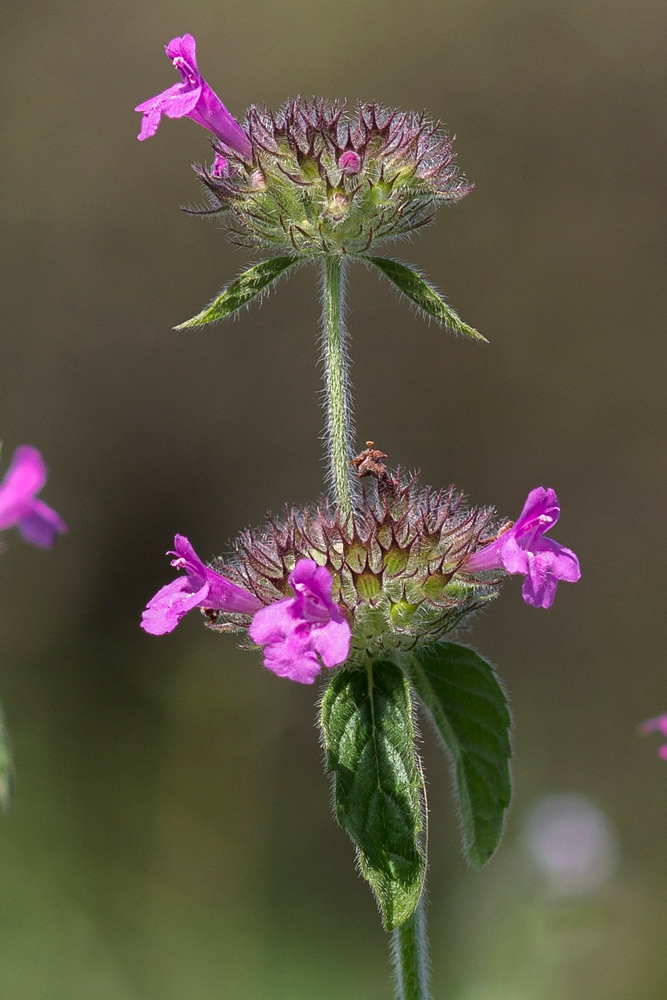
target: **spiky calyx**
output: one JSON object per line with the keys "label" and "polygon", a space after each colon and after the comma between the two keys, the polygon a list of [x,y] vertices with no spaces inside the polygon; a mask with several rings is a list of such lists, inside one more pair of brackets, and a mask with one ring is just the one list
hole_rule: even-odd
{"label": "spiky calyx", "polygon": [[[436,641],[463,624],[468,617],[497,595],[501,580],[462,572],[463,559],[492,538],[494,510],[487,508],[466,508],[454,488],[438,491],[420,488],[415,479],[401,481],[400,477],[391,483],[372,482],[356,510],[345,519],[324,501],[319,507],[287,510],[282,519],[269,521],[262,529],[245,531],[236,542],[234,558],[213,563],[216,570],[255,593],[265,605],[292,594],[287,578],[299,559],[311,559],[330,570],[334,578],[333,597],[348,615],[352,630],[351,662],[361,663],[396,650],[407,650]],[[242,618],[207,611],[210,627],[226,631],[244,624]]]}
{"label": "spiky calyx", "polygon": [[196,164],[195,169],[213,198],[211,214],[232,213],[231,239],[245,246],[267,248],[309,257],[330,254],[363,254],[376,243],[410,233],[428,223],[439,204],[460,200],[472,188],[453,165],[452,139],[424,116],[388,109],[376,103],[358,106],[354,114],[347,113],[344,104],[317,99],[309,102],[300,97],[286,103],[278,114],[251,106],[243,123],[252,145],[252,163],[222,147],[228,166],[223,176]]}

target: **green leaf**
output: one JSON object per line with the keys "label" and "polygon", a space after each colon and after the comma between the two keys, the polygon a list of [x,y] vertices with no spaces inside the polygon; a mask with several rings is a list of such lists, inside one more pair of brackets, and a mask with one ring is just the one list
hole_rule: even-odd
{"label": "green leaf", "polygon": [[486,338],[476,330],[463,322],[458,315],[446,302],[435,288],[413,269],[393,259],[367,255],[363,255],[364,259],[378,268],[390,282],[398,288],[419,310],[453,331],[480,341],[488,342]]}
{"label": "green leaf", "polygon": [[299,263],[298,259],[293,256],[278,256],[263,261],[246,270],[228,286],[200,313],[174,328],[178,331],[201,326],[228,317],[250,303],[255,298],[265,292],[273,282],[277,280],[283,272]]}
{"label": "green leaf", "polygon": [[422,892],[426,862],[420,839],[423,824],[422,811],[423,782],[415,751],[415,736],[410,688],[406,678],[393,662],[381,660],[369,664],[366,669],[344,669],[335,675],[322,699],[321,724],[329,773],[333,774],[336,817],[357,845],[361,871],[375,892],[386,929],[390,930],[402,924],[415,910]]}
{"label": "green leaf", "polygon": [[426,707],[439,734],[453,758],[464,831],[465,851],[472,864],[479,868],[489,860],[501,839],[505,813],[511,798],[510,756],[511,748],[509,735],[511,720],[505,696],[492,667],[473,650],[454,643],[439,643],[414,652],[401,661],[420,699]]}
{"label": "green leaf", "polygon": [[0,805],[4,811],[8,810],[11,800],[11,794],[14,775],[14,768],[12,750],[3,710],[0,706]]}

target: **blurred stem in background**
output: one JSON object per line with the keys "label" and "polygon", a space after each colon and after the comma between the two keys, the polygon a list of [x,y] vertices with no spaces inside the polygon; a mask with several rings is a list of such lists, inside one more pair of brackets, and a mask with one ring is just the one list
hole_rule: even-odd
{"label": "blurred stem in background", "polygon": [[392,959],[394,964],[397,1000],[430,1000],[429,979],[428,941],[426,928],[425,905],[425,892],[423,892],[419,904],[413,915],[404,923],[392,932]]}
{"label": "blurred stem in background", "polygon": [[353,433],[352,412],[349,381],[349,361],[347,347],[347,335],[344,322],[344,261],[341,255],[327,254],[324,259],[323,272],[322,355],[325,382],[326,438],[329,466],[329,476],[342,517],[350,514],[352,507],[352,494],[349,463],[352,453],[351,441]]}

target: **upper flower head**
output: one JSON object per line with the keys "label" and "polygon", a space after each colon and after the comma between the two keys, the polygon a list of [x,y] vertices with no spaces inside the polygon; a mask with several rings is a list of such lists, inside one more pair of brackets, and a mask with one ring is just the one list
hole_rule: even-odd
{"label": "upper flower head", "polygon": [[343,103],[298,97],[276,112],[254,106],[249,107],[244,124],[254,157],[229,154],[226,171],[194,166],[211,195],[211,202],[204,212],[232,212],[233,242],[308,257],[330,254],[363,255],[375,244],[411,233],[429,222],[438,206],[461,199],[472,188],[456,170],[450,137],[422,115],[390,109],[372,102],[347,111]]}
{"label": "upper flower head", "polygon": [[340,608],[332,599],[333,578],[329,570],[310,559],[300,559],[288,579],[295,593],[294,597],[278,601],[257,611],[249,628],[250,639],[264,647],[264,665],[278,675],[306,684],[312,684],[322,666],[333,667],[342,663],[349,657],[351,629]]}
{"label": "upper flower head", "polygon": [[39,451],[32,447],[23,445],[16,449],[9,468],[0,485],[0,530],[16,525],[24,538],[28,541],[41,547],[48,548],[53,545],[57,533],[67,532],[67,526],[59,515],[36,496],[44,486],[47,476],[46,466]]}
{"label": "upper flower head", "polygon": [[196,59],[196,42],[191,34],[174,38],[164,49],[182,78],[182,82],[176,84],[154,97],[137,106],[135,110],[143,114],[142,125],[138,138],[142,141],[156,133],[163,112],[168,118],[179,118],[187,116],[213,133],[229,148],[245,159],[251,158],[252,148],[247,135],[200,74]]}
{"label": "upper flower head", "polygon": [[[645,734],[656,731],[660,732],[667,737],[667,713],[663,715],[649,719],[641,726],[640,731]],[[664,760],[667,760],[667,743],[658,749],[659,756]]]}
{"label": "upper flower head", "polygon": [[172,631],[183,616],[195,607],[210,608],[237,614],[252,614],[261,607],[261,600],[203,564],[186,537],[176,534],[174,542],[175,550],[172,554],[176,556],[171,565],[187,573],[160,589],[149,602],[143,614],[142,628],[149,633],[159,635]]}
{"label": "upper flower head", "polygon": [[581,576],[577,555],[552,539],[542,537],[558,521],[560,510],[555,490],[538,487],[530,492],[520,516],[516,523],[507,530],[501,533],[497,539],[466,558],[461,570],[472,573],[502,568],[509,574],[523,574],[525,578],[522,591],[524,600],[532,606],[547,608],[553,603],[558,581],[576,582]]}

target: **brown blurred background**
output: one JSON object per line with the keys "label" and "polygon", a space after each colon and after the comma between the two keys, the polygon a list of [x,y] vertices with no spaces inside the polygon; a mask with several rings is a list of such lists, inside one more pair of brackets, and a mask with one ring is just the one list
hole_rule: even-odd
{"label": "brown blurred background", "polygon": [[[635,731],[640,720],[667,709],[665,394],[665,263],[667,14],[660,0],[539,0],[450,0],[245,3],[28,1],[6,5],[2,15],[1,418],[3,465],[20,442],[40,447],[51,469],[44,496],[72,527],[51,553],[31,549],[12,532],[0,566],[0,691],[14,741],[18,778],[13,810],[0,821],[0,997],[20,1000],[389,1000],[386,944],[370,893],[354,871],[352,846],[332,822],[314,720],[315,690],[280,681],[192,615],[171,637],[148,637],[137,627],[142,606],[171,575],[164,553],[179,530],[207,557],[224,550],[230,537],[287,501],[312,501],[322,484],[315,269],[304,269],[234,323],[180,335],[170,328],[196,312],[248,260],[215,227],[178,212],[201,197],[188,164],[207,155],[207,134],[189,121],[164,121],[156,137],[139,145],[133,107],[177,79],[161,48],[177,33],[196,35],[203,74],[236,115],[254,100],[275,106],[298,91],[428,110],[458,135],[459,163],[477,190],[399,254],[422,268],[491,345],[465,344],[422,322],[361,266],[351,274],[349,297],[359,442],[372,437],[395,463],[421,469],[425,483],[459,485],[473,499],[515,518],[530,487],[556,487],[564,513],[554,537],[579,552],[584,576],[577,586],[562,585],[550,612],[525,607],[516,578],[475,628],[473,644],[498,664],[511,693],[516,719],[516,795],[504,843],[486,871],[471,872],[461,857],[447,764],[429,735],[424,745],[430,800],[430,904],[435,1000],[662,1000],[667,991],[667,766]],[[606,830],[599,875],[558,881],[528,848],[527,815],[552,793],[578,794]]]}

